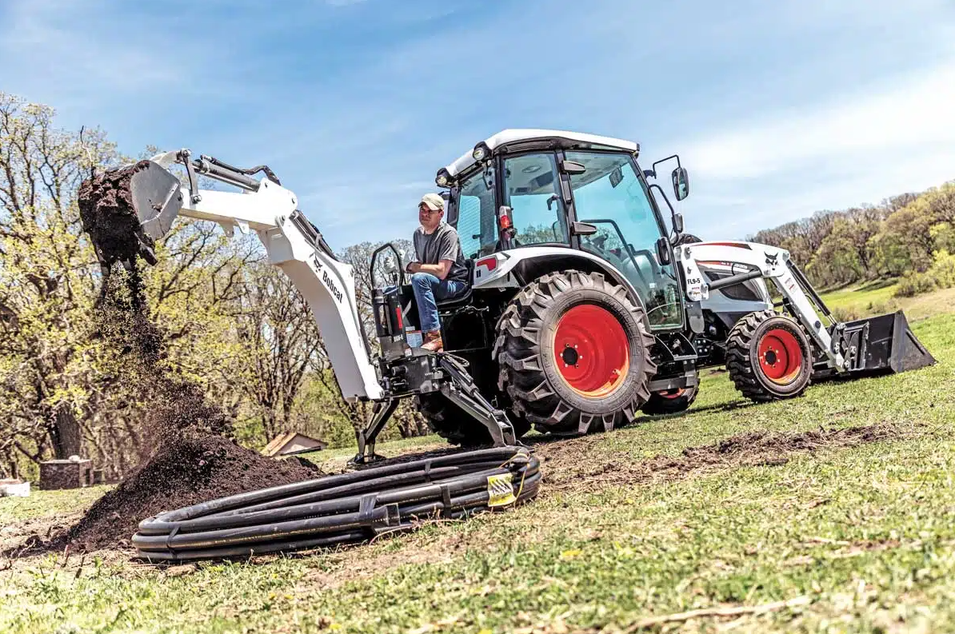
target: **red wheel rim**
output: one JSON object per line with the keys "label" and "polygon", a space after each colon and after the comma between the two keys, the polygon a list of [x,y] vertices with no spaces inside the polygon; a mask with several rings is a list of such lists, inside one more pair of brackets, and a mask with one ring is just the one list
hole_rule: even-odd
{"label": "red wheel rim", "polygon": [[667,399],[676,399],[684,395],[685,390],[681,388],[677,388],[679,389],[674,389],[657,392],[660,397]]}
{"label": "red wheel rim", "polygon": [[803,351],[796,336],[787,330],[776,328],[765,333],[759,343],[758,353],[760,366],[764,375],[772,382],[781,385],[789,384],[795,380],[801,371],[803,360]]}
{"label": "red wheel rim", "polygon": [[629,370],[629,340],[623,327],[615,316],[605,309],[595,305],[583,304],[571,308],[562,316],[557,325],[554,341],[555,358],[560,375],[567,385],[580,395],[593,398],[604,397],[614,392],[623,382]]}

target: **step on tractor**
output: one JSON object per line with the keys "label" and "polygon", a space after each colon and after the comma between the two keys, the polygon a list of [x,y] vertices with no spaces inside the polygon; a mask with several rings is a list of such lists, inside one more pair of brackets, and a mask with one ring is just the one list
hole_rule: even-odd
{"label": "step on tractor", "polygon": [[[374,338],[369,337],[358,309],[353,266],[341,261],[298,207],[298,199],[266,169],[264,178],[204,155],[194,160],[186,149],[139,162],[128,187],[140,225],[136,232],[145,256],[178,215],[220,223],[227,230],[256,231],[272,263],[284,271],[311,306],[344,399],[373,402],[370,425],[358,433],[358,463],[373,459],[375,439],[402,398],[413,398],[434,432],[464,446],[516,444],[531,428],[560,437],[609,430],[645,414],[677,413],[688,408],[697,394],[700,368],[724,365],[740,393],[757,402],[800,396],[812,380],[906,371],[935,362],[913,334],[901,312],[847,323],[837,322],[785,249],[740,241],[703,242],[684,232],[683,220],[657,181],[657,166],[672,161],[671,188],[677,202],[689,196],[689,177],[676,154],[641,170],[637,143],[583,133],[546,130],[505,130],[483,141],[435,174],[446,203],[446,221],[457,229],[472,281],[464,294],[439,304],[445,351],[434,354],[417,346],[418,314],[401,253],[388,243],[372,255]],[[238,187],[240,192],[198,189],[199,176]],[[167,169],[176,163],[185,168],[183,181]]]}

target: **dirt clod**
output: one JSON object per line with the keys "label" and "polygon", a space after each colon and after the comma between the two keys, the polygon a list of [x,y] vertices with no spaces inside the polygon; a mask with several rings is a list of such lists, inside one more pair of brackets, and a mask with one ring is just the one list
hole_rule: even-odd
{"label": "dirt clod", "polygon": [[129,546],[129,542],[139,522],[162,511],[167,511],[234,494],[318,477],[316,473],[296,462],[273,460],[239,446],[229,439],[210,435],[203,437],[188,437],[169,442],[150,460],[92,506],[83,519],[71,528],[66,538],[72,549],[91,550]]}

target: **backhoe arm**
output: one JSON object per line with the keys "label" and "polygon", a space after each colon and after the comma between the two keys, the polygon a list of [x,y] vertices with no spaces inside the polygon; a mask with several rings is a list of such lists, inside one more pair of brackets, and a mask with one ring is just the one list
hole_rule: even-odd
{"label": "backhoe arm", "polygon": [[[266,251],[270,262],[282,269],[306,300],[314,315],[343,396],[347,399],[364,398],[375,400],[383,398],[383,390],[370,358],[368,345],[357,308],[353,267],[336,259],[319,232],[297,208],[298,201],[294,193],[267,177],[257,180],[247,173],[207,157],[194,161],[186,150],[159,155],[140,163],[130,181],[132,200],[144,234],[155,241],[167,234],[177,216],[218,222],[230,235],[236,226],[244,233],[254,229]],[[198,174],[241,188],[243,192],[218,191],[198,188]],[[182,164],[187,170],[187,186],[165,168],[174,163]]]}

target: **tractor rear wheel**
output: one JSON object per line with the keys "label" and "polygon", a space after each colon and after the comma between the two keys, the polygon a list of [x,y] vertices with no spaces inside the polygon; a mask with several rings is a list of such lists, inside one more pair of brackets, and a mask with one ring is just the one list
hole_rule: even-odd
{"label": "tractor rear wheel", "polygon": [[726,367],[737,389],[745,396],[755,401],[762,402],[791,398],[801,395],[811,382],[813,351],[805,333],[796,321],[789,317],[770,310],[751,313],[738,321],[729,334],[726,347]]}
{"label": "tractor rear wheel", "polygon": [[[436,392],[429,394],[420,394],[415,397],[416,407],[430,428],[437,434],[452,444],[468,447],[477,447],[492,444],[492,439],[486,427],[440,393]],[[508,418],[514,428],[515,435],[518,439],[529,431],[530,425],[524,420],[517,419],[508,411]]]}
{"label": "tractor rear wheel", "polygon": [[698,386],[684,388],[651,393],[650,397],[641,410],[648,415],[659,415],[674,414],[686,411],[691,406],[698,394]]}
{"label": "tractor rear wheel", "polygon": [[654,339],[648,332],[643,308],[631,302],[625,289],[609,281],[601,274],[570,270],[544,275],[522,289],[506,308],[497,326],[497,336],[492,354],[499,366],[499,389],[509,396],[514,416],[531,422],[539,431],[560,435],[574,435],[597,431],[608,431],[616,426],[633,420],[649,397],[647,383],[657,368],[647,354]]}

